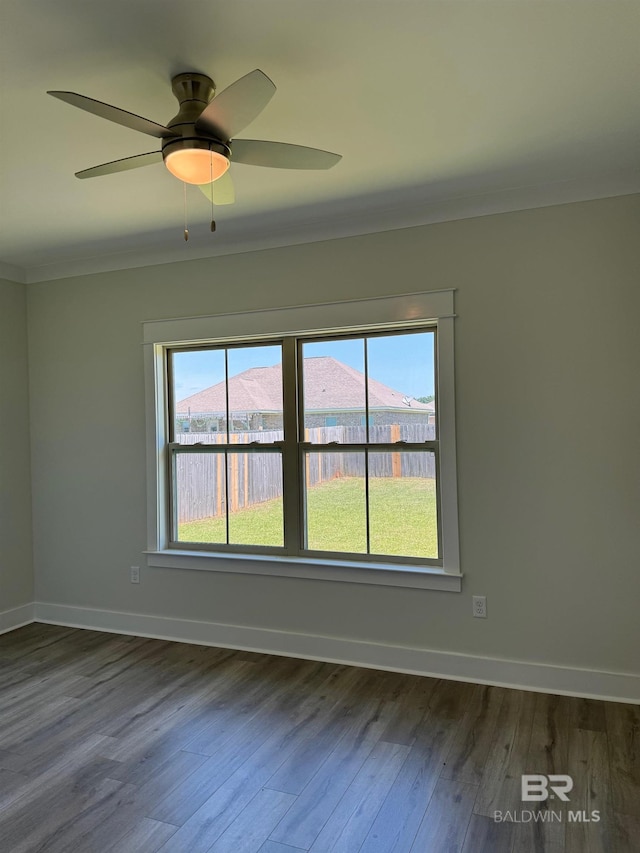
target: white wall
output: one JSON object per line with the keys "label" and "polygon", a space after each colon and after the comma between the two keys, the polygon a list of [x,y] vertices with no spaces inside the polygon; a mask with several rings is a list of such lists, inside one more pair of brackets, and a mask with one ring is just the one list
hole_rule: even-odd
{"label": "white wall", "polygon": [[[480,218],[333,241],[29,285],[30,348],[36,592],[39,601],[231,624],[637,674],[640,529],[639,506],[640,349],[638,345],[640,196],[625,197]],[[465,578],[462,594],[290,579],[144,568],[140,587],[128,583],[128,566],[145,562],[145,458],[141,322],[146,319],[196,315],[442,288],[457,287],[456,345],[461,553]],[[487,594],[489,619],[471,618],[471,594]]]}
{"label": "white wall", "polygon": [[[0,280],[0,614],[33,602],[33,578],[31,528],[31,501],[29,443],[29,423],[27,349],[26,285]],[[10,626],[11,620],[0,619],[0,629]]]}

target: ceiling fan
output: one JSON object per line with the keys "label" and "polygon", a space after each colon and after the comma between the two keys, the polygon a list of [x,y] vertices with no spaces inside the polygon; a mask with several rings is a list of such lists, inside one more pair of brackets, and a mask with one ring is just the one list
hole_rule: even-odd
{"label": "ceiling fan", "polygon": [[76,173],[76,177],[83,179],[116,173],[164,161],[168,170],[182,181],[200,186],[205,195],[217,204],[229,204],[235,201],[234,187],[228,171],[231,161],[250,165],[289,169],[316,170],[329,169],[340,161],[341,155],[314,148],[280,142],[234,138],[240,132],[262,112],[276,91],[274,83],[261,71],[256,69],[236,81],[215,97],[215,84],[207,75],[196,73],[182,73],[172,78],[172,90],[180,105],[179,113],[164,126],[124,110],[76,93],[50,90],[48,94],[79,108],[111,121],[162,140],[161,149],[102,164]]}

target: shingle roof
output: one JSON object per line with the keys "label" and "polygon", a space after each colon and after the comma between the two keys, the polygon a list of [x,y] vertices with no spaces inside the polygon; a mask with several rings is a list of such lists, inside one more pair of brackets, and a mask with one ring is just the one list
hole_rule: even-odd
{"label": "shingle roof", "polygon": [[[304,387],[305,407],[307,411],[331,411],[349,409],[361,410],[364,406],[364,375],[360,372],[330,356],[304,358]],[[230,410],[238,412],[273,412],[282,411],[282,397],[281,364],[268,367],[251,368],[230,378],[228,385]],[[408,409],[434,412],[434,403],[422,403],[371,378],[369,382],[369,409]],[[224,381],[176,402],[177,413],[222,413],[226,411],[226,396]]]}

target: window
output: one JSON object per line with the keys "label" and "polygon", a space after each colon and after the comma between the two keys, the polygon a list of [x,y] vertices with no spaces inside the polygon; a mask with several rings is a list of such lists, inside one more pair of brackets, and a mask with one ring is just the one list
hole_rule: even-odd
{"label": "window", "polygon": [[[403,306],[403,297],[276,311],[272,317],[247,313],[222,317],[145,323],[149,425],[149,564],[351,580],[459,590],[452,370],[452,293],[446,292],[412,295],[412,302],[441,303],[438,311],[430,315],[424,309],[393,321],[384,318],[384,308]],[[345,320],[349,306],[362,316],[360,323],[324,324],[333,316]]]}
{"label": "window", "polygon": [[[167,349],[168,417],[170,425],[190,423],[189,432],[172,428],[169,435],[169,546],[261,551],[301,556],[329,554],[347,557],[366,555],[371,561],[396,560],[441,564],[438,531],[438,442],[436,425],[430,422],[431,408],[416,398],[435,391],[435,328],[417,330],[305,338],[288,337],[271,343],[222,345]],[[410,385],[414,395],[404,393]]]}
{"label": "window", "polygon": [[173,348],[166,349],[168,423],[179,424],[186,415],[192,424],[189,434],[169,428],[169,548],[195,547],[213,550],[260,550],[283,553],[292,551],[285,544],[283,467],[285,452],[282,355],[283,341],[269,343]]}

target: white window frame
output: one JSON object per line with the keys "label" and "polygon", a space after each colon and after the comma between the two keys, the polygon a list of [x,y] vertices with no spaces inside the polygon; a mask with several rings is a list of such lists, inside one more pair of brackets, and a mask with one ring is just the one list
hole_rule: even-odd
{"label": "white window frame", "polygon": [[[146,321],[143,325],[147,438],[147,563],[154,567],[268,575],[454,591],[460,591],[462,577],[459,560],[454,381],[454,290],[440,290],[387,297],[208,316]],[[440,461],[439,483],[440,495],[442,566],[370,562],[365,560],[293,557],[169,548],[168,512],[168,417],[166,367],[166,349],[182,346],[194,346],[317,334],[363,332],[396,328],[406,330],[432,324],[437,327],[437,409]]]}

